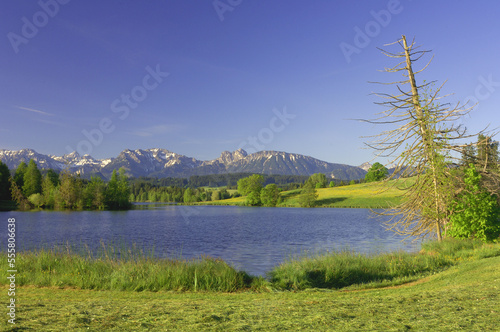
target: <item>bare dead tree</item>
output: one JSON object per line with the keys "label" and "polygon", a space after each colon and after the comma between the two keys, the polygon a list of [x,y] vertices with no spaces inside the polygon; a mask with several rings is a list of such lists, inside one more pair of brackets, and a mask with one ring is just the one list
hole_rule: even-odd
{"label": "bare dead tree", "polygon": [[420,50],[413,41],[409,46],[404,35],[401,39],[385,46],[399,45],[403,51],[393,53],[381,49],[382,53],[391,58],[400,60],[395,66],[383,70],[389,73],[402,73],[403,80],[387,83],[374,82],[380,84],[395,85],[398,94],[374,93],[385,100],[375,103],[388,108],[372,120],[361,120],[366,122],[391,126],[392,128],[372,137],[374,141],[366,144],[376,151],[377,157],[390,157],[390,163],[397,167],[389,179],[397,179],[393,182],[398,188],[402,178],[413,177],[411,184],[403,186],[402,203],[381,213],[392,217],[387,223],[390,229],[400,234],[419,238],[434,233],[440,242],[443,237],[442,232],[448,220],[450,202],[454,195],[455,188],[452,173],[452,163],[454,152],[461,152],[466,145],[458,143],[462,140],[476,135],[467,135],[464,127],[456,124],[457,120],[464,116],[472,109],[459,104],[454,106],[441,102],[444,97],[440,95],[443,84],[436,89],[431,89],[433,82],[424,82],[418,85],[415,77],[428,67],[432,60],[432,57],[422,69],[414,72],[413,65],[430,51]]}

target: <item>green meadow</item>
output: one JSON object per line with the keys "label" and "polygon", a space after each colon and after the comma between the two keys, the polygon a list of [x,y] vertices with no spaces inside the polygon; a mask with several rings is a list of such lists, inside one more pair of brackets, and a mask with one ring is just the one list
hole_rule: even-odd
{"label": "green meadow", "polygon": [[[38,331],[83,330],[104,331],[142,330],[217,331],[339,330],[402,331],[410,330],[445,331],[489,331],[498,328],[500,281],[500,244],[485,244],[475,241],[448,240],[441,243],[432,242],[424,244],[421,252],[416,254],[394,253],[368,256],[345,252],[290,259],[271,271],[268,280],[249,276],[233,269],[222,261],[206,257],[190,261],[179,261],[167,259],[153,259],[150,255],[132,251],[119,257],[109,247],[100,253],[79,253],[63,248],[22,253],[17,257],[19,274],[16,278],[16,326],[11,325],[4,317],[0,326],[5,331],[31,330]],[[0,289],[7,295],[8,288],[4,274],[8,265],[3,259],[0,266],[2,272]]]}
{"label": "green meadow", "polygon": [[[359,208],[387,208],[399,204],[403,192],[401,189],[412,183],[413,179],[410,178],[399,182],[396,186],[396,181],[382,182],[377,182],[358,184],[329,188],[323,188],[317,189],[318,196],[315,207]],[[284,207],[300,207],[299,200],[301,193],[301,189],[285,191],[281,192],[282,202],[277,206]],[[246,198],[245,196],[223,200],[199,203],[197,204],[220,205],[233,205],[244,206]]]}

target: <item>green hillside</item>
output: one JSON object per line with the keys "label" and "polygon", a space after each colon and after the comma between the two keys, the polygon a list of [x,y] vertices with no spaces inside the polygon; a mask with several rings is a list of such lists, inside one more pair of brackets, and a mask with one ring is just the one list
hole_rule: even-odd
{"label": "green hillside", "polygon": [[[412,183],[413,179],[408,179],[398,184],[398,188],[394,186],[395,181],[366,183],[338,187],[317,189],[318,197],[316,203],[316,207],[359,208],[387,208],[400,202],[403,191],[398,189]],[[285,207],[299,207],[298,199],[302,190],[298,189],[297,190],[285,191],[281,193],[283,202],[277,206]],[[238,197],[225,200],[201,203],[203,204],[224,205],[245,205],[245,197]]]}

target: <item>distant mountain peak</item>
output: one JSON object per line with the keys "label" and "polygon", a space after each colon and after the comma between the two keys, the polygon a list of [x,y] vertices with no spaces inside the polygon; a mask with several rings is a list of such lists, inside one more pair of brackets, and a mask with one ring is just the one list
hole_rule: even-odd
{"label": "distant mountain peak", "polygon": [[368,171],[372,166],[373,165],[368,162],[365,163],[363,163],[360,165],[358,167],[365,170],[366,171]]}
{"label": "distant mountain peak", "polygon": [[246,151],[241,148],[233,152],[225,151],[222,152],[220,157],[216,160],[224,164],[232,163],[240,160],[244,158],[248,155]]}
{"label": "distant mountain peak", "polygon": [[261,151],[251,154],[242,149],[231,152],[227,151],[222,152],[219,158],[209,161],[202,161],[159,148],[148,149],[124,150],[115,158],[95,159],[87,154],[82,157],[76,151],[59,157],[39,154],[30,148],[17,151],[0,150],[0,159],[11,169],[15,169],[21,161],[34,160],[40,168],[45,169],[67,170],[86,178],[95,175],[105,178],[110,178],[112,171],[123,167],[129,176],[137,177],[141,176],[158,177],[189,177],[195,175],[222,174],[227,173],[248,173],[294,175],[310,175],[316,173],[323,173],[332,178],[347,180],[364,178],[366,171],[361,168],[352,166],[325,162],[309,156],[278,151]]}
{"label": "distant mountain peak", "polygon": [[79,153],[76,151],[74,151],[68,154],[63,155],[62,158],[79,158],[81,157]]}

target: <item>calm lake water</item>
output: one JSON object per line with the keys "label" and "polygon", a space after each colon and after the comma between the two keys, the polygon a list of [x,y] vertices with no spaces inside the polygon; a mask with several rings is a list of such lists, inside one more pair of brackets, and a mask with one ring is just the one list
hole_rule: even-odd
{"label": "calm lake water", "polygon": [[402,238],[385,229],[380,218],[375,218],[370,210],[362,209],[343,209],[321,208],[310,209],[292,208],[263,208],[247,207],[148,205],[135,210],[116,212],[96,212],[92,211],[72,212],[1,212],[0,217],[4,226],[2,248],[6,242],[7,218],[16,217],[16,245],[22,250],[36,247],[71,244],[79,246],[85,244],[92,248],[100,248],[100,242],[122,244],[134,244],[147,251],[154,248],[155,256],[191,258],[206,255],[220,258],[238,268],[254,275],[263,275],[274,266],[294,255],[343,249],[347,247],[357,252],[374,253],[398,250],[417,251],[421,248],[418,243],[402,243]]}

